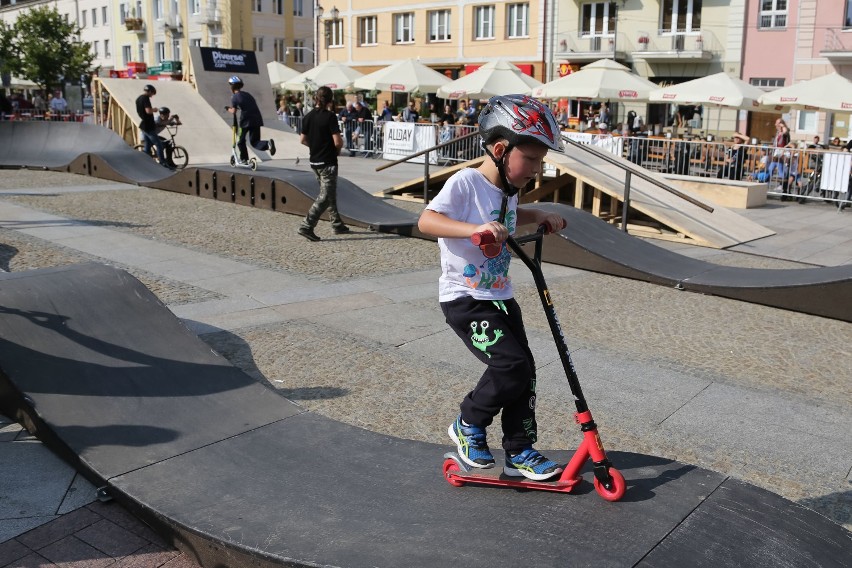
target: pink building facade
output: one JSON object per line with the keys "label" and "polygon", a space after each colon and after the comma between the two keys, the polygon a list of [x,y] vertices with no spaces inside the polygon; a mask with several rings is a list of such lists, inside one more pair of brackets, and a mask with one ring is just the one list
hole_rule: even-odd
{"label": "pink building facade", "polygon": [[[743,41],[743,79],[768,91],[835,72],[852,80],[852,0],[753,0],[747,2],[745,31]],[[792,111],[784,115],[789,123],[793,140],[809,140],[817,134],[825,140],[836,137],[846,140],[852,135],[849,113],[826,113],[814,111]],[[774,135],[774,121],[781,113],[750,113],[747,123],[741,125],[752,136],[764,139]]]}

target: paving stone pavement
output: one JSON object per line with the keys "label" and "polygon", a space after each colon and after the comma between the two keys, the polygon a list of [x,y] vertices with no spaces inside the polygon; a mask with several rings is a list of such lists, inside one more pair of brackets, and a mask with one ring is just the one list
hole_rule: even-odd
{"label": "paving stone pavement", "polygon": [[[324,241],[312,244],[295,233],[301,218],[111,182],[59,173],[4,170],[0,183],[0,268],[11,272],[97,259],[126,269],[143,282],[211,346],[248,373],[273,385],[286,397],[311,410],[354,425],[406,438],[446,444],[446,424],[454,417],[460,399],[482,370],[447,327],[437,306],[438,251],[434,243],[355,229],[351,235],[333,237],[326,222],[317,228]],[[852,324],[550,265],[544,270],[583,385],[608,449],[659,455],[719,471],[766,488],[816,510],[848,528],[852,527],[852,348]],[[54,475],[42,483],[54,489],[51,498],[9,506],[24,476],[1,464],[0,567],[11,544],[69,516],[69,510],[99,514],[93,488],[44,450],[47,457],[27,458]],[[837,243],[852,242],[851,215],[817,205],[771,204],[766,209],[745,211],[781,233],[743,248],[743,253],[658,243],[681,253],[723,264],[782,269],[815,263],[813,250],[804,258],[801,247],[776,245],[797,209],[809,218],[813,234],[800,237],[818,240],[820,227],[831,226]],[[519,262],[512,272],[539,368],[541,449],[573,447],[578,440],[571,414],[571,399],[531,280]],[[397,183],[369,173],[373,160],[342,161],[361,177],[350,177],[371,192]],[[12,456],[10,446],[41,446],[14,425],[0,428],[0,453]],[[838,246],[818,251],[825,264],[852,263],[851,249]],[[119,565],[120,558],[74,534],[74,538],[99,551],[98,560]],[[394,201],[396,205],[418,212],[423,204]],[[150,566],[189,561],[181,554]],[[420,174],[422,166],[407,166],[411,179]]]}

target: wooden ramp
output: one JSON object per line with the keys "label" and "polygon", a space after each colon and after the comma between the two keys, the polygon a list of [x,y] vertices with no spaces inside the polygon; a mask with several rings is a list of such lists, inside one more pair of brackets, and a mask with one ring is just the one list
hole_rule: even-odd
{"label": "wooden ramp", "polygon": [[[714,205],[695,195],[689,196],[712,207],[713,211],[709,212],[648,181],[632,175],[628,229],[630,234],[717,248],[726,248],[772,235],[774,232],[728,209]],[[663,185],[685,194],[690,192],[675,187],[666,179],[619,157],[612,156],[619,164],[611,164],[593,148],[582,146],[569,146],[567,154],[549,153],[545,161],[556,170],[555,177],[542,177],[533,189],[523,190],[520,203],[551,202],[567,204],[589,211],[596,216],[620,227],[624,195],[624,183],[627,170],[639,171],[657,180]],[[406,199],[423,200],[423,177],[386,189],[381,195]],[[483,158],[474,160],[443,169],[429,176],[429,196],[438,192],[447,178],[459,169],[478,166]]]}

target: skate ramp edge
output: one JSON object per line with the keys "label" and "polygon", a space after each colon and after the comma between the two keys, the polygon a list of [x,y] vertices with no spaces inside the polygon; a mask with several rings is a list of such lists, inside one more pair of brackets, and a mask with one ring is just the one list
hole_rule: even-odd
{"label": "skate ramp edge", "polygon": [[555,235],[548,236],[543,251],[544,261],[669,286],[688,291],[740,300],[844,321],[852,322],[852,302],[847,301],[852,294],[852,265],[794,269],[761,269],[723,266],[679,255],[627,234],[615,227],[581,210],[566,205],[539,203],[534,207],[557,212],[568,221],[567,228]]}
{"label": "skate ramp edge", "polygon": [[[657,457],[610,451],[610,457],[628,481],[627,496],[617,504],[601,500],[591,487],[589,471],[574,495],[451,486],[441,476],[442,446],[389,437],[330,420],[304,410],[231,365],[195,336],[140,282],[122,270],[94,263],[0,275],[0,387],[2,411],[23,423],[109,495],[119,500],[203,566],[430,566],[461,563],[479,566],[552,565],[553,558],[569,558],[578,565],[701,566],[735,565],[738,558],[747,557],[751,566],[775,566],[781,557],[795,565],[841,566],[848,557],[852,535],[824,517],[771,493],[706,470]],[[453,546],[459,528],[446,520],[462,518],[475,506],[478,520],[466,527],[465,547]],[[556,451],[556,459],[567,461],[569,453]]]}

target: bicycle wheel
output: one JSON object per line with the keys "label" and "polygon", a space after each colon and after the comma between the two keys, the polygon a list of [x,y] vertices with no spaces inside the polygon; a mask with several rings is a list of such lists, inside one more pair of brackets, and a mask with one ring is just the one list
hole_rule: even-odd
{"label": "bicycle wheel", "polygon": [[171,157],[173,163],[177,169],[184,169],[188,162],[188,152],[184,147],[180,146],[175,146]]}

